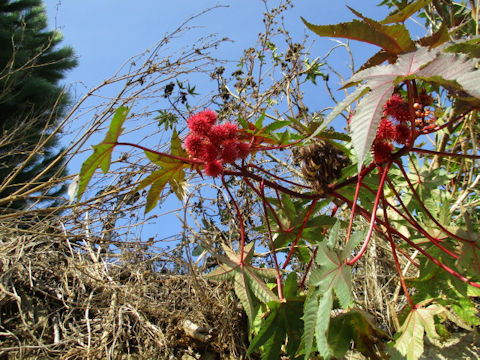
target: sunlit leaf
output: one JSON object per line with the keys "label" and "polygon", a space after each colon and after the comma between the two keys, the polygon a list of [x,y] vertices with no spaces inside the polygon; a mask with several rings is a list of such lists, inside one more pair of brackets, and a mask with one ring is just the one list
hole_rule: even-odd
{"label": "sunlit leaf", "polygon": [[319,268],[312,272],[310,279],[310,284],[317,287],[322,291],[334,290],[339,300],[342,308],[346,309],[354,305],[351,293],[351,277],[352,267],[345,264],[345,259],[340,252],[328,249],[324,242],[318,245],[316,261],[319,266]]}
{"label": "sunlit leaf", "polygon": [[[303,317],[304,325],[304,331],[303,338],[305,350],[305,360],[309,359],[314,343],[317,320],[319,298],[322,294],[321,290],[311,287],[311,290],[308,295],[304,305],[304,313]],[[330,315],[330,308],[328,312]]]}
{"label": "sunlit leaf", "polygon": [[439,337],[435,329],[434,316],[444,311],[443,307],[439,305],[431,305],[430,307],[424,308],[413,309],[408,315],[405,321],[399,330],[399,337],[396,339],[394,347],[408,360],[415,360],[420,358],[424,350],[423,342],[424,334],[425,332],[429,338],[438,339]]}
{"label": "sunlit leaf", "polygon": [[[160,167],[160,169],[155,171],[140,182],[135,191],[138,191],[146,187],[151,185],[150,189],[147,195],[147,201],[145,211],[147,213],[155,207],[161,194],[167,183],[169,184],[171,189],[182,202],[185,194],[185,177],[184,168],[186,167],[186,163],[180,160],[160,155],[149,151],[145,151],[146,155],[149,159],[151,161]],[[172,135],[171,144],[171,155],[182,157],[188,157],[186,151],[182,148],[180,140],[176,131],[174,130]]]}
{"label": "sunlit leaf", "polygon": [[404,7],[403,9],[396,12],[388,16],[388,17],[381,21],[382,24],[386,24],[403,22],[405,21],[414,14],[429,4],[433,0],[417,0]]}
{"label": "sunlit leaf", "polygon": [[333,305],[333,295],[331,289],[322,294],[319,299],[318,304],[316,319],[315,330],[315,338],[317,346],[317,350],[323,358],[327,360],[331,358],[332,352],[329,346],[327,338],[330,320],[330,315]]}
{"label": "sunlit leaf", "polygon": [[79,176],[78,188],[76,194],[77,201],[80,199],[84,192],[96,169],[101,168],[104,173],[108,172],[111,161],[111,155],[119,136],[123,130],[122,126],[128,114],[129,110],[127,107],[121,106],[116,110],[111,122],[109,129],[104,139],[100,144],[92,146],[95,152],[87,158],[82,165]]}
{"label": "sunlit leaf", "polygon": [[[331,25],[313,25],[302,18],[305,25],[311,30],[320,36],[337,37],[351,39],[369,43],[380,47],[391,53],[397,54],[403,52],[414,50],[414,44],[410,37],[407,29],[402,25],[396,25],[388,26],[362,16],[363,21],[355,20],[350,22]],[[355,12],[357,16],[361,16],[359,12]]]}

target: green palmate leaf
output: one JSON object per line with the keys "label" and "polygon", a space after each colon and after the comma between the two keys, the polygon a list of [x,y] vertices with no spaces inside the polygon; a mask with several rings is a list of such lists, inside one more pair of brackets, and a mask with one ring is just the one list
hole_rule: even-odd
{"label": "green palmate leaf", "polygon": [[429,4],[433,0],[418,0],[413,2],[406,6],[402,9],[388,16],[388,17],[381,21],[382,24],[386,24],[402,22],[406,21],[410,17],[417,12]]}
{"label": "green palmate leaf", "polygon": [[374,326],[367,313],[357,310],[351,310],[334,317],[330,322],[330,327],[328,335],[328,342],[335,358],[342,358],[349,349],[352,340],[357,351],[359,351],[369,359],[381,359],[376,353],[376,348],[379,343],[379,339],[388,339],[388,335]]}
{"label": "green palmate leaf", "polygon": [[322,294],[322,295],[319,299],[316,317],[315,332],[315,338],[317,346],[317,350],[324,359],[328,360],[333,355],[327,340],[330,320],[330,315],[333,305],[333,295],[331,289]]}
{"label": "green palmate leaf", "polygon": [[338,37],[357,40],[379,46],[390,53],[397,54],[404,52],[413,50],[415,47],[414,43],[411,39],[407,29],[402,25],[394,25],[390,26],[384,25],[376,21],[363,16],[363,15],[352,9],[348,8],[364,21],[354,20],[347,23],[343,23],[332,25],[315,25],[311,24],[302,18],[303,21],[308,28],[320,36]]}
{"label": "green palmate leaf", "polygon": [[244,277],[236,267],[234,273],[235,274],[234,281],[234,289],[235,293],[240,300],[249,320],[250,325],[253,325],[253,321],[255,317],[259,303],[255,298],[250,289],[249,284],[245,276]]}
{"label": "green palmate leaf", "polygon": [[424,333],[426,332],[427,336],[432,339],[438,339],[439,337],[435,329],[434,316],[444,312],[445,309],[439,305],[431,305],[430,307],[424,308],[413,309],[408,315],[405,321],[399,330],[399,335],[395,342],[394,348],[408,360],[414,360],[419,359],[422,354],[424,349],[423,342]]}
{"label": "green palmate leaf", "polygon": [[[304,344],[305,360],[309,359],[310,354],[311,354],[314,342],[316,329],[319,298],[323,293],[317,288],[311,287],[304,305],[304,313],[303,317],[304,325],[304,329],[303,340]],[[329,309],[328,312],[330,314],[331,309]]]}
{"label": "green palmate leaf", "polygon": [[261,301],[265,303],[272,301],[278,300],[278,298],[270,289],[267,285],[257,274],[253,267],[245,265],[242,269],[241,276],[246,279],[251,290],[254,295]]}
{"label": "green palmate leaf", "polygon": [[121,106],[116,110],[111,122],[110,127],[104,139],[100,144],[92,146],[95,152],[88,158],[85,161],[82,165],[79,176],[78,190],[76,195],[77,201],[80,199],[93,175],[96,169],[101,168],[104,173],[108,172],[111,161],[111,155],[119,136],[123,130],[122,126],[128,114],[129,110],[127,107]]}
{"label": "green palmate leaf", "polygon": [[254,351],[263,345],[262,359],[268,359],[275,360],[280,358],[280,351],[287,338],[287,343],[285,350],[291,359],[297,358],[295,354],[301,339],[301,331],[303,324],[301,319],[303,303],[303,298],[299,297],[288,297],[282,301],[272,301],[267,303],[269,310],[268,316],[266,317],[256,335],[252,340],[247,351],[247,357]]}
{"label": "green palmate leaf", "polygon": [[456,42],[455,44],[447,46],[445,52],[457,53],[461,53],[465,54],[470,57],[475,58],[480,58],[480,37],[476,36],[474,38]]}
{"label": "green palmate leaf", "polygon": [[352,267],[345,264],[345,258],[341,252],[329,250],[325,244],[321,243],[318,246],[316,261],[320,268],[312,272],[310,279],[310,284],[317,287],[322,291],[328,291],[333,290],[337,296],[342,308],[346,309],[353,306],[353,300],[351,294],[351,275]]}
{"label": "green palmate leaf", "polygon": [[441,53],[432,61],[415,74],[420,79],[446,87],[447,89],[451,88],[465,91],[476,98],[480,98],[480,71],[476,67],[476,60],[468,57],[462,54]]}
{"label": "green palmate leaf", "polygon": [[259,300],[263,303],[267,303],[273,301],[278,301],[278,297],[273,293],[262,278],[272,278],[276,273],[275,269],[262,269],[256,268],[250,264],[254,251],[254,243],[250,243],[245,246],[243,263],[240,255],[240,251],[237,253],[225,245],[223,246],[226,256],[222,256],[217,254],[211,254],[222,262],[219,266],[206,276],[216,280],[230,280],[234,282],[234,291],[240,300],[249,319],[250,325],[252,325],[258,308],[260,304]]}
{"label": "green palmate leaf", "polygon": [[265,343],[268,339],[272,338],[279,327],[280,321],[279,322],[278,312],[274,309],[268,316],[262,324],[256,336],[252,340],[247,351],[246,356],[247,357]]}
{"label": "green palmate leaf", "polygon": [[[185,194],[185,176],[184,169],[186,165],[183,161],[176,159],[163,156],[149,151],[145,151],[146,156],[154,163],[162,168],[155,171],[140,182],[135,191],[138,191],[146,187],[151,185],[150,189],[147,196],[147,201],[145,211],[146,213],[152,210],[156,205],[161,194],[167,183],[169,184],[171,189],[182,202]],[[171,155],[182,157],[187,157],[187,154],[181,146],[181,142],[176,131],[174,130],[172,135],[171,144]]]}
{"label": "green palmate leaf", "polygon": [[457,266],[462,269],[468,274],[476,278],[476,279],[480,279],[480,235],[472,232],[462,231],[458,231],[459,235],[471,241],[469,242],[463,242],[461,246],[461,251],[460,256],[457,261]]}

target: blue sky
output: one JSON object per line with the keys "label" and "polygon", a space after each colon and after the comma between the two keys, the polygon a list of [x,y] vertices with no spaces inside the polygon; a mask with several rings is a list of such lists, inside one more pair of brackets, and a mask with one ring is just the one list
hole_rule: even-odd
{"label": "blue sky", "polygon": [[[174,29],[187,18],[207,8],[217,5],[229,6],[216,9],[196,20],[194,24],[200,27],[199,32],[219,34],[235,41],[219,49],[220,55],[235,61],[241,56],[242,50],[254,44],[257,34],[262,28],[261,20],[265,9],[263,2],[259,0],[232,0],[228,1],[208,0],[177,0],[173,1],[143,0],[135,2],[123,0],[45,0],[50,27],[58,29],[64,34],[64,44],[73,47],[79,59],[79,66],[68,75],[67,83],[83,82],[88,87],[94,86],[112,75],[125,60],[151,47],[167,33]],[[293,9],[289,10],[286,21],[293,34],[302,37],[306,30],[300,19],[300,15],[315,24],[328,24],[351,20],[355,16],[344,5],[348,5],[375,19],[382,19],[386,14],[386,7],[376,7],[377,1],[369,0],[360,2],[355,0],[346,1],[304,0],[297,0]],[[321,39],[319,50],[325,52],[331,47],[332,43],[326,39]],[[180,40],[186,42],[192,39],[187,37]]]}
{"label": "blue sky", "polygon": [[[144,0],[135,2],[123,0],[84,0],[80,1],[66,0],[44,0],[49,21],[49,26],[62,32],[64,36],[63,44],[73,47],[79,61],[78,67],[68,73],[65,83],[70,88],[74,98],[79,98],[90,89],[113,75],[126,60],[150,48],[166,34],[177,28],[185,19],[215,5],[221,6],[196,19],[192,24],[199,27],[180,39],[176,45],[180,47],[193,41],[201,34],[217,33],[234,41],[219,47],[217,57],[237,62],[245,49],[255,45],[258,33],[263,29],[262,19],[265,7],[261,0],[232,0],[228,1],[208,0],[178,0],[174,1]],[[308,31],[300,20],[301,15],[313,24],[333,24],[339,22],[352,20],[355,16],[346,8],[346,4],[374,19],[383,19],[387,14],[386,7],[376,7],[377,1],[354,1],[296,0],[294,8],[288,11],[285,22],[293,37],[301,40],[307,33],[316,44],[312,49],[312,57],[323,56],[334,44],[330,39],[320,38]],[[358,66],[379,49],[363,44],[351,43]],[[162,230],[165,235],[178,233],[180,224],[174,215],[160,218]],[[340,55],[331,59],[335,66],[345,66],[348,62],[346,55]],[[178,201],[174,198],[164,205],[162,211],[175,208],[179,205]],[[70,164],[69,169],[70,173],[79,172],[81,162]],[[279,2],[269,1],[270,7]],[[201,83],[197,89],[202,92]]]}

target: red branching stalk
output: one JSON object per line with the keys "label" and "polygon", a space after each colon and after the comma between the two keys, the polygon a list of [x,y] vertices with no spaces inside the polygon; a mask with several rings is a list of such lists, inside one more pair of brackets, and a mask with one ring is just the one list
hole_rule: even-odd
{"label": "red branching stalk", "polygon": [[164,157],[172,159],[181,161],[187,164],[195,165],[199,165],[203,163],[202,161],[196,159],[180,157],[181,156],[176,156],[171,154],[160,152],[147,148],[137,144],[125,142],[116,142],[111,145],[115,145],[130,146],[136,148]]}
{"label": "red branching stalk", "polygon": [[383,202],[383,210],[386,227],[387,237],[391,247],[394,260],[397,271],[399,276],[400,282],[406,297],[411,307],[414,309],[416,308],[416,304],[413,301],[408,291],[408,288],[405,282],[400,265],[396,251],[396,246],[393,240],[391,231],[391,227],[388,220],[388,211],[386,202],[383,196],[384,201]]}
{"label": "red branching stalk", "polygon": [[430,235],[427,230],[426,230],[415,220],[413,216],[408,210],[397,191],[391,182],[387,177],[387,182],[390,188],[394,193],[398,202],[402,208],[404,212],[399,211],[396,207],[385,200],[385,203],[389,205],[393,210],[408,222],[418,231],[436,246],[444,252],[453,258],[458,259],[458,255],[455,254],[440,244],[440,240]]}
{"label": "red branching stalk", "polygon": [[283,300],[283,290],[280,270],[277,257],[276,250],[273,239],[271,229],[270,223],[267,210],[267,202],[265,198],[264,187],[264,182],[262,182],[260,186],[260,190],[265,217],[265,220],[267,225],[268,235],[270,243],[270,247],[272,252],[272,255],[276,272],[276,278],[278,293],[279,300]]}
{"label": "red branching stalk", "polygon": [[457,240],[464,242],[470,243],[474,242],[474,241],[467,239],[461,237],[448,231],[445,227],[436,220],[434,216],[430,213],[421,200],[419,196],[405,171],[401,165],[400,163],[396,162],[397,167],[400,169],[405,179],[406,180],[413,195],[419,204],[423,211],[441,230],[446,234]]}
{"label": "red branching stalk", "polygon": [[288,254],[284,264],[282,268],[284,269],[287,267],[291,257],[293,253],[296,248],[297,244],[300,239],[304,229],[313,212],[314,209],[318,201],[318,198],[315,198],[310,205],[304,218],[303,221],[302,225],[297,234],[295,241],[292,243],[291,248]]}
{"label": "red branching stalk", "polygon": [[478,155],[461,154],[457,153],[439,152],[425,149],[417,148],[411,148],[410,151],[418,153],[421,153],[435,155],[453,157],[467,158],[470,159],[479,160],[480,156]]}
{"label": "red branching stalk", "polygon": [[[265,198],[262,192],[259,191],[248,179],[249,178],[244,177],[243,179],[246,183],[262,200],[266,206],[270,209],[281,232],[286,232],[285,228],[284,230],[283,228],[281,220],[279,219],[278,215],[272,205]],[[261,183],[262,184],[264,188],[265,181],[264,179]],[[280,200],[279,203],[281,204]]]}
{"label": "red branching stalk", "polygon": [[356,207],[358,200],[359,192],[362,182],[363,178],[361,174],[359,174],[357,179],[357,183],[354,198],[350,216],[349,226],[347,232],[346,238],[346,242],[348,242],[351,236],[352,226],[353,228],[353,223],[355,215]]}
{"label": "red branching stalk", "polygon": [[[441,268],[462,281],[467,283],[475,287],[480,289],[480,283],[473,282],[442,263],[432,256],[427,252],[394,228],[390,227],[390,232],[401,238],[405,241],[411,246],[422,254],[428,259]],[[357,208],[361,215],[369,221],[372,219],[372,215],[369,211],[358,205]],[[340,194],[334,191],[334,196],[350,205],[353,205],[352,201]],[[379,219],[375,219],[380,225],[387,226],[384,220]],[[382,232],[382,229],[377,225],[375,225],[375,229]]]}
{"label": "red branching stalk", "polygon": [[[370,219],[370,223],[368,232],[365,240],[361,248],[356,256],[351,260],[346,262],[346,264],[351,266],[355,264],[362,256],[366,250],[368,246],[370,240],[373,233],[374,227],[376,220],[376,214],[378,206],[383,194],[383,188],[384,184],[391,162],[388,162],[384,168],[379,166],[378,168],[381,175],[379,186],[374,203],[372,211],[372,215]],[[356,204],[352,204],[352,208]]]}

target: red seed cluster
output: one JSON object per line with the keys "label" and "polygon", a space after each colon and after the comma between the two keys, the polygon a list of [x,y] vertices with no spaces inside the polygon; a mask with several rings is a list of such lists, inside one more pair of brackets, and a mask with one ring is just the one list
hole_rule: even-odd
{"label": "red seed cluster", "polygon": [[223,163],[234,163],[238,158],[246,158],[250,151],[250,145],[239,141],[237,137],[238,128],[234,123],[215,124],[217,120],[217,114],[213,111],[209,110],[205,110],[197,114],[191,116],[188,120],[188,126],[191,131],[184,140],[184,145],[186,150],[190,156],[204,162],[204,168],[205,174],[214,177],[220,175],[223,171]]}
{"label": "red seed cluster", "polygon": [[376,137],[372,145],[373,156],[376,163],[381,163],[388,160],[393,151],[394,147],[392,143],[394,141],[400,144],[405,144],[410,137],[410,129],[408,125],[410,122],[411,116],[408,103],[398,94],[393,94],[384,106],[383,116],[377,132]]}
{"label": "red seed cluster", "polygon": [[[410,111],[408,102],[402,98],[399,94],[393,94],[384,106],[383,116],[377,132],[376,137],[372,145],[373,156],[376,163],[381,163],[388,160],[394,149],[393,142],[403,145],[407,144],[411,136],[412,113]],[[433,99],[423,88],[421,92],[413,106],[414,115],[413,122],[417,128],[423,129],[427,123],[436,122],[432,112],[424,107],[431,106]]]}

